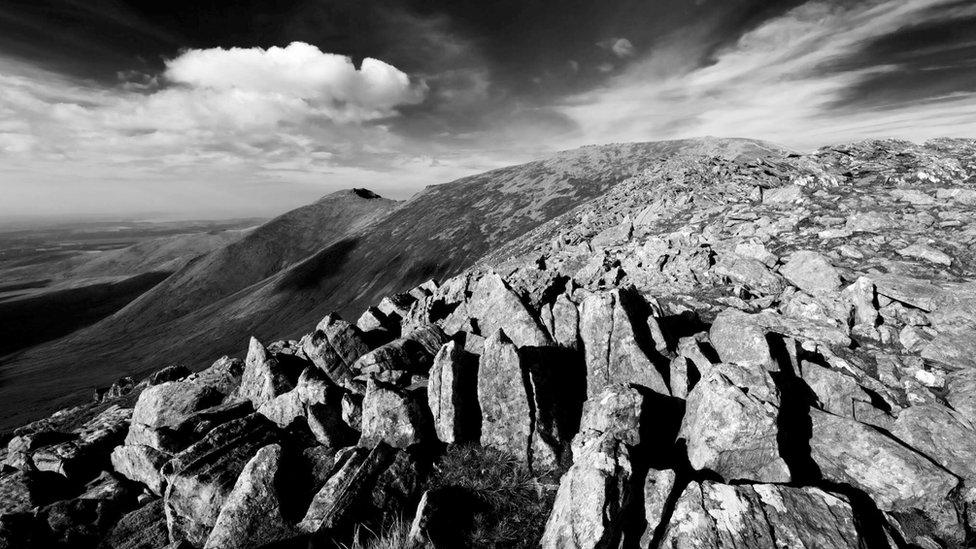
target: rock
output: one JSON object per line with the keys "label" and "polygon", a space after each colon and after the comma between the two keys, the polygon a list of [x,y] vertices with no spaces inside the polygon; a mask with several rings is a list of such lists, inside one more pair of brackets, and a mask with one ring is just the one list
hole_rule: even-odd
{"label": "rock", "polygon": [[949,267],[952,263],[952,258],[940,250],[924,244],[917,243],[898,250],[898,253],[903,256],[921,259],[937,264]]}
{"label": "rock", "polygon": [[804,250],[795,252],[791,255],[789,261],[780,269],[780,273],[791,283],[802,290],[814,295],[836,291],[842,283],[837,271],[830,263],[828,259],[819,253],[812,251]]}
{"label": "rock", "polygon": [[869,542],[861,536],[850,503],[844,498],[813,487],[793,487],[762,484],[733,486],[706,481],[690,483],[678,499],[660,546],[670,548],[700,547],[738,549],[748,548],[761,549],[776,547],[820,547],[861,549]]}
{"label": "rock", "polygon": [[769,375],[761,369],[730,364],[716,364],[699,382],[688,395],[686,412],[678,435],[686,441],[689,461],[694,469],[715,472],[725,480],[746,480],[760,482],[790,482],[791,476],[787,464],[780,455],[777,425],[780,410],[779,393]]}
{"label": "rock", "polygon": [[898,513],[919,513],[932,523],[936,531],[948,539],[960,539],[963,533],[951,495],[959,483],[957,478],[918,453],[870,427],[850,419],[811,409],[812,436],[810,440],[811,457],[826,480],[851,485],[863,491],[884,511]]}
{"label": "rock", "polygon": [[244,360],[223,356],[206,369],[186,377],[183,381],[195,382],[199,385],[209,387],[226,396],[232,394],[240,384],[244,369]]}
{"label": "rock", "polygon": [[430,411],[422,401],[423,395],[370,379],[367,384],[367,389],[363,401],[360,445],[371,447],[383,442],[397,448],[405,448],[430,442],[433,438],[433,427]]}
{"label": "rock", "polygon": [[481,444],[524,458],[528,463],[531,459],[532,413],[529,396],[526,391],[526,383],[517,348],[501,329],[489,336],[480,359],[478,372],[477,391],[482,417]]}
{"label": "rock", "polygon": [[873,328],[877,324],[878,314],[875,304],[875,287],[873,282],[869,279],[865,277],[859,277],[856,281],[843,290],[845,294],[851,302],[854,308],[855,314],[855,323],[859,325],[865,325]]}
{"label": "rock", "polygon": [[552,345],[552,341],[542,328],[537,320],[526,308],[520,299],[509,287],[499,275],[492,273],[483,277],[474,284],[473,294],[468,307],[470,314],[477,319],[482,334],[492,334],[501,329],[519,348],[529,346],[542,347]]}
{"label": "rock", "polygon": [[175,450],[167,442],[167,432],[174,431],[182,425],[192,413],[220,404],[225,395],[219,390],[209,385],[188,380],[176,382],[167,382],[147,388],[141,393],[132,413],[131,425],[125,440],[126,445],[147,445],[163,451]]}
{"label": "rock", "polygon": [[965,369],[953,372],[948,375],[946,379],[947,390],[945,399],[953,409],[963,417],[972,425],[976,425],[976,369]]}
{"label": "rock", "polygon": [[427,357],[434,357],[439,351],[442,345],[447,342],[448,338],[442,329],[438,326],[434,324],[427,324],[411,331],[404,336],[404,339],[413,340],[420,344],[423,348]]}
{"label": "rock", "polygon": [[676,475],[674,470],[657,470],[651,469],[647,473],[644,483],[643,491],[644,509],[644,517],[647,524],[645,531],[640,541],[640,547],[650,547],[656,537],[656,531],[664,518],[668,500],[675,487]]}
{"label": "rock", "polygon": [[774,189],[770,189],[763,193],[763,204],[779,204],[800,202],[804,200],[802,189],[796,185],[787,185]]}
{"label": "rock", "polygon": [[163,495],[165,488],[165,480],[159,469],[169,460],[170,455],[150,446],[140,445],[123,445],[115,447],[111,454],[111,463],[114,470],[119,474],[133,481],[143,484],[152,492],[158,496]]}
{"label": "rock", "polygon": [[772,360],[770,347],[766,339],[766,331],[755,322],[752,316],[733,309],[725,309],[715,318],[709,331],[709,340],[722,361],[736,364],[761,366],[769,364]]}
{"label": "rock", "polygon": [[135,506],[135,493],[128,487],[110,475],[106,474],[86,485],[82,494],[73,499],[59,501],[38,510],[35,516],[36,526],[41,532],[47,547],[93,547],[102,539],[123,514]]}
{"label": "rock", "polygon": [[241,471],[259,449],[275,441],[277,437],[274,425],[261,415],[253,414],[246,417],[228,422],[216,427],[200,440],[173,457],[161,470],[168,481],[164,497],[166,508],[167,526],[172,540],[184,540],[201,547],[206,541],[222,507]]}
{"label": "rock", "polygon": [[576,305],[564,294],[560,294],[552,306],[553,327],[552,336],[556,343],[561,346],[571,349],[579,349],[580,345],[579,324],[579,312]]}
{"label": "rock", "polygon": [[266,402],[258,408],[257,412],[266,417],[280,427],[285,428],[292,424],[297,418],[304,418],[305,414],[305,403],[303,402],[300,394],[296,388],[288,392],[279,395]]}
{"label": "rock", "polygon": [[[389,330],[394,327],[395,323],[392,323],[384,313],[375,307],[368,307],[358,319],[356,325],[362,332],[369,332],[377,330]],[[397,324],[395,327],[400,328]]]}
{"label": "rock", "polygon": [[262,447],[243,468],[217,517],[205,545],[205,549],[255,549],[292,536],[292,531],[282,515],[280,498],[283,494],[278,493],[282,474],[282,450],[278,444]]}
{"label": "rock", "polygon": [[891,196],[898,200],[910,203],[914,205],[930,205],[935,203],[935,198],[922,191],[914,189],[894,189],[890,191]]}
{"label": "rock", "polygon": [[68,440],[38,449],[32,455],[33,466],[40,471],[54,472],[72,480],[88,480],[108,465],[111,448],[121,443],[128,429],[132,410],[114,405],[109,407],[71,432]]}
{"label": "rock", "polygon": [[179,381],[191,375],[192,372],[184,365],[172,365],[161,369],[150,375],[146,380],[147,386],[153,386],[172,381]]}
{"label": "rock", "polygon": [[752,290],[765,294],[778,294],[787,286],[784,279],[771,271],[767,266],[757,259],[742,257],[735,254],[727,254],[722,256],[713,268],[713,273],[727,278],[733,283],[742,285]]}
{"label": "rock", "polygon": [[352,514],[369,496],[371,487],[379,476],[395,458],[395,451],[388,445],[380,443],[370,451],[360,448],[355,449],[337,471],[316,494],[304,517],[297,526],[298,530],[307,534],[315,534],[320,531],[334,529],[347,524],[353,518]]}
{"label": "rock", "polygon": [[573,464],[562,478],[541,542],[543,548],[561,548],[565,547],[588,548],[605,547],[619,537],[625,513],[624,503],[628,500],[632,468],[628,446],[639,443],[638,425],[642,398],[634,389],[617,385],[608,387],[605,391],[587,401],[580,431],[573,440]]}
{"label": "rock", "polygon": [[[587,395],[599,394],[606,385],[617,383],[636,383],[662,394],[670,394],[659,369],[669,368],[669,360],[658,353],[648,324],[654,321],[642,299],[631,292],[616,290],[612,292],[591,295],[582,302],[580,326],[581,339],[585,353],[587,376]],[[654,356],[658,363],[653,362],[650,356]]]}
{"label": "rock", "polygon": [[302,349],[312,362],[334,382],[340,384],[352,376],[352,365],[363,355],[369,352],[370,348],[360,328],[343,320],[337,315],[333,313],[325,317],[317,326],[315,331],[302,341]]}
{"label": "rock", "polygon": [[423,345],[414,339],[406,338],[399,338],[361,356],[352,367],[352,371],[357,374],[370,375],[381,374],[385,372],[398,371],[423,374],[427,373],[431,364],[432,356]]}
{"label": "rock", "polygon": [[619,224],[608,228],[602,231],[591,239],[591,244],[594,248],[620,245],[629,241],[632,235],[634,227],[630,218],[628,217]]}
{"label": "rock", "polygon": [[239,398],[249,400],[256,409],[278,396],[287,392],[294,388],[297,379],[290,379],[278,359],[271,355],[267,350],[257,339],[251,337],[243,375],[236,394]]}
{"label": "rock", "polygon": [[156,499],[139,508],[124,515],[107,534],[100,545],[100,549],[158,549],[168,544],[168,535],[162,499]]}
{"label": "rock", "polygon": [[[976,465],[971,457],[976,454],[976,434],[971,423],[960,414],[943,406],[935,404],[927,404],[908,407],[900,413],[891,430],[892,435],[964,480],[968,492],[976,487]],[[967,503],[971,504],[976,503],[971,493],[967,498]]]}
{"label": "rock", "polygon": [[477,397],[478,364],[476,356],[465,351],[463,347],[455,341],[451,341],[442,346],[435,358],[430,373],[427,394],[429,407],[438,439],[445,443],[459,443],[475,440],[479,437],[480,425],[480,414]]}
{"label": "rock", "polygon": [[858,380],[839,371],[809,362],[801,361],[801,377],[817,399],[817,403],[822,410],[889,430],[894,419],[890,413],[890,405],[888,411],[875,407],[874,398],[884,403],[884,398],[874,392],[874,397],[859,384]]}

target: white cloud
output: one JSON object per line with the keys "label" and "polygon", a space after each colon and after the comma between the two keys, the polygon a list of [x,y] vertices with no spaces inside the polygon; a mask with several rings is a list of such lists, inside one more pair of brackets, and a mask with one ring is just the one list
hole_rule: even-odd
{"label": "white cloud", "polygon": [[[638,141],[706,135],[755,137],[804,148],[831,142],[882,136],[900,137],[919,140],[940,135],[976,135],[976,97],[969,95],[950,96],[938,100],[869,108],[854,112],[837,108],[837,104],[852,87],[873,76],[897,69],[883,65],[847,71],[829,71],[830,64],[856,54],[867,42],[921,21],[930,8],[953,3],[949,0],[880,0],[842,5],[827,1],[812,1],[768,21],[742,36],[737,42],[716,54],[713,64],[698,66],[702,50],[693,41],[676,41],[627,69],[600,89],[568,98],[559,109],[580,125],[580,131],[564,145],[618,141]],[[955,10],[975,15],[976,6],[964,6]],[[945,17],[961,15],[945,12]]]}
{"label": "white cloud", "polygon": [[611,38],[602,41],[597,44],[598,46],[611,52],[616,56],[620,58],[632,57],[636,51],[631,41],[623,37],[618,38]]}

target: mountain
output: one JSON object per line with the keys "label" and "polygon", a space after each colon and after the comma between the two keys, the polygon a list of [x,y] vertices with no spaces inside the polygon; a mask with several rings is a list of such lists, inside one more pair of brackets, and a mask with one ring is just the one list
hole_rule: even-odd
{"label": "mountain", "polygon": [[[212,366],[195,372],[184,366],[161,367],[140,380],[122,379],[89,401],[13,430],[0,474],[0,546],[34,549],[53,547],[326,547],[373,543],[379,547],[707,548],[825,547],[846,549],[973,546],[976,437],[976,140],[941,139],[922,144],[885,140],[831,146],[803,155],[747,142],[692,144],[695,153],[661,154],[631,167],[633,174],[604,184],[587,178],[557,207],[523,209],[525,193],[543,203],[564,180],[524,166],[428,190],[257,283],[160,327],[156,340],[167,346],[169,330]],[[438,268],[450,259],[438,236],[455,250],[483,246],[481,256],[435,281],[395,287],[396,295],[377,296],[356,324],[318,308],[316,297],[342,308],[379,287],[426,277],[395,251],[408,250]],[[671,144],[615,146],[567,153],[558,164],[585,157],[573,173],[593,173],[623,147],[634,154]],[[233,357],[217,358],[219,339],[229,329],[243,329]],[[182,323],[207,328],[198,342]],[[251,338],[250,321],[270,333]],[[475,225],[489,218],[503,229]]]}
{"label": "mountain", "polygon": [[366,306],[385,296],[429,279],[447,277],[476,262],[485,252],[592,198],[668,156],[709,154],[733,158],[785,153],[782,149],[753,140],[701,139],[585,147],[542,160],[493,171],[428,188],[400,206],[366,191],[343,191],[283,215],[258,228],[236,243],[200,257],[112,316],[70,336],[0,361],[0,403],[0,425],[15,425],[32,416],[85,399],[94,387],[110,384],[121,375],[139,376],[175,362],[200,369],[215,353],[233,353],[246,335],[299,337],[311,322],[333,310],[354,321]]}

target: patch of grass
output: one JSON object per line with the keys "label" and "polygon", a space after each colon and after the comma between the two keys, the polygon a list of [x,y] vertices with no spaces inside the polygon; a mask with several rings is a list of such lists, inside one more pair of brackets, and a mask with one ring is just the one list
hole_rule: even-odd
{"label": "patch of grass", "polygon": [[366,526],[358,525],[354,530],[352,543],[348,545],[342,544],[343,549],[408,549],[413,547],[409,538],[410,522],[405,520],[401,517],[391,522],[381,532],[376,532]]}
{"label": "patch of grass", "polygon": [[517,548],[537,547],[553,503],[554,491],[547,491],[517,458],[493,449],[474,446],[456,446],[449,449],[437,463],[431,477],[429,489],[452,493],[458,499],[468,499],[468,502],[458,501],[458,507],[468,505],[471,511],[470,529],[465,536],[465,546],[483,548],[496,547]]}

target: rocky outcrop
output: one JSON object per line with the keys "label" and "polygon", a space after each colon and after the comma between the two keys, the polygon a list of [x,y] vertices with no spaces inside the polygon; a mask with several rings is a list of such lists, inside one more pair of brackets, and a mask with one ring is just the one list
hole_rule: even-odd
{"label": "rocky outcrop", "polygon": [[[353,326],[332,312],[316,325],[281,332],[311,334],[264,345],[252,338],[244,360],[225,357],[199,373],[170,368],[141,381],[125,376],[92,403],[60,412],[10,432],[0,479],[0,547],[163,547],[354,546],[354,533],[380,532],[395,519],[412,522],[411,542],[432,546],[657,547],[965,547],[976,527],[976,359],[976,255],[972,254],[976,149],[970,142],[937,142],[923,146],[881,141],[790,156],[771,151],[761,158],[680,155],[660,161],[514,240],[498,244],[471,269],[440,282],[413,280],[398,293],[371,305]],[[321,269],[308,263],[277,285],[317,283]]]}
{"label": "rocky outcrop", "polygon": [[706,482],[692,482],[679,497],[660,546],[668,548],[701,547],[722,548],[817,547],[862,549],[868,543],[857,530],[856,520],[850,503],[843,497],[814,488],[798,488],[774,485],[728,485]]}

